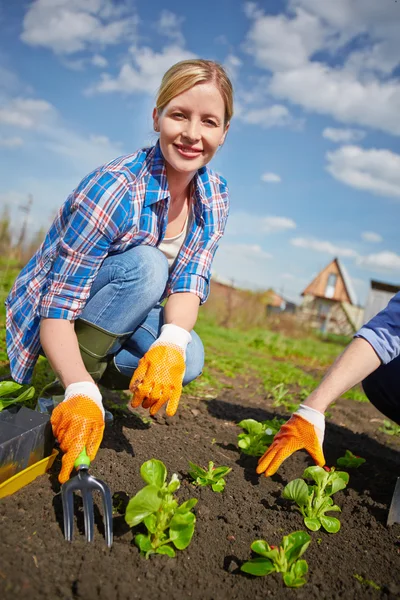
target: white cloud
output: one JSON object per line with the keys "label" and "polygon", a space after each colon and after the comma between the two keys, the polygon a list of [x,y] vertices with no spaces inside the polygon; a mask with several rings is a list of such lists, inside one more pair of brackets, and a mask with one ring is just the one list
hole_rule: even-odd
{"label": "white cloud", "polygon": [[242,61],[235,55],[231,53],[230,52],[226,58],[223,64],[223,65],[229,76],[232,80],[236,80],[237,79],[239,70],[242,64]]}
{"label": "white cloud", "polygon": [[272,183],[279,183],[281,182],[281,178],[280,176],[276,174],[271,172],[266,172],[268,173],[264,173],[261,177],[261,179],[263,182]]}
{"label": "white cloud", "polygon": [[135,93],[146,93],[154,95],[166,70],[178,61],[193,58],[194,54],[175,45],[166,47],[160,52],[153,51],[150,47],[131,48],[132,62],[125,62],[122,66],[118,75],[114,78],[108,74],[102,74],[101,81],[88,89],[86,93],[108,93],[112,92]]}
{"label": "white cloud", "polygon": [[107,59],[103,56],[99,54],[95,54],[91,59],[91,63],[92,65],[100,68],[104,68],[107,67],[108,63]]}
{"label": "white cloud", "polygon": [[165,9],[162,10],[158,21],[156,24],[156,29],[160,34],[165,36],[175,43],[175,44],[182,45],[184,44],[184,37],[181,31],[181,26],[184,20],[184,17],[179,16],[169,10]]}
{"label": "white cloud", "polygon": [[285,217],[269,216],[261,219],[261,223],[262,231],[267,233],[284,231],[296,228],[296,223],[292,219]]}
{"label": "white cloud", "polygon": [[30,129],[37,128],[43,119],[50,117],[54,112],[54,108],[46,101],[38,99],[15,98],[8,103],[0,108],[0,123],[25,129]]}
{"label": "white cloud", "polygon": [[383,239],[381,235],[377,233],[370,231],[364,231],[366,232],[362,232],[361,236],[363,240],[369,242],[374,243],[378,243],[382,242]]}
{"label": "white cloud", "polygon": [[132,14],[129,4],[124,6],[109,0],[58,0],[36,0],[30,4],[23,21],[22,41],[29,45],[48,48],[58,54],[70,54],[84,50],[90,47],[104,47],[120,43],[134,34],[137,21],[136,16]]}
{"label": "white cloud", "polygon": [[290,242],[293,246],[311,250],[316,252],[329,254],[333,256],[342,257],[357,257],[358,255],[356,251],[352,249],[339,246],[332,243],[328,241],[308,238],[293,238]]}
{"label": "white cloud", "polygon": [[380,253],[367,255],[367,256],[358,258],[357,264],[366,268],[373,270],[380,271],[380,270],[387,271],[400,271],[400,256],[393,252],[389,251],[385,251]]}
{"label": "white cloud", "polygon": [[254,58],[256,64],[272,73],[268,92],[278,98],[288,100],[310,111],[330,115],[344,123],[352,123],[375,128],[394,134],[400,134],[400,121],[398,117],[400,106],[400,82],[391,72],[400,63],[400,37],[398,33],[400,21],[400,12],[395,2],[388,2],[384,12],[375,0],[338,0],[333,3],[313,0],[290,0],[287,13],[274,16],[266,15],[254,6],[246,12],[251,21],[245,47]]}
{"label": "white cloud", "polygon": [[261,108],[249,108],[242,106],[237,106],[236,114],[239,119],[248,124],[254,125],[258,125],[264,128],[268,128],[276,126],[287,127],[297,127],[301,125],[301,121],[293,117],[289,110],[286,106],[279,104],[275,104],[270,106],[266,106]]}
{"label": "white cloud", "polygon": [[17,136],[5,137],[1,135],[0,136],[0,147],[12,148],[16,148],[22,146],[23,142],[22,138],[21,138]]}
{"label": "white cloud", "polygon": [[334,151],[326,153],[326,156],[328,161],[327,170],[333,177],[350,186],[358,189],[365,190],[380,195],[392,197],[400,197],[400,155],[396,154],[389,150],[383,149],[366,149],[356,146],[344,146]]}
{"label": "white cloud", "polygon": [[321,132],[323,137],[330,140],[334,142],[343,143],[347,143],[352,142],[359,141],[365,137],[365,132],[360,130],[354,129],[327,128],[326,128]]}
{"label": "white cloud", "polygon": [[270,261],[272,257],[269,253],[264,251],[260,245],[240,243],[241,244],[230,243],[224,238],[216,254],[213,264],[213,268],[216,273],[222,277],[234,282],[234,285],[239,285],[256,289],[267,287],[270,280]]}
{"label": "white cloud", "polygon": [[251,236],[252,239],[262,240],[265,234],[280,232],[296,228],[296,224],[294,220],[290,218],[282,216],[265,216],[242,212],[232,212],[229,217],[226,230],[226,236],[242,236]]}

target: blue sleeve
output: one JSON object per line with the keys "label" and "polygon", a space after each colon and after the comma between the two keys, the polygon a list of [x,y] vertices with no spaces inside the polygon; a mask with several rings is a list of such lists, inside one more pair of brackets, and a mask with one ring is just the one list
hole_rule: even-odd
{"label": "blue sleeve", "polygon": [[391,299],[386,308],[381,311],[359,330],[354,337],[361,337],[370,343],[383,364],[387,364],[400,354],[400,291]]}

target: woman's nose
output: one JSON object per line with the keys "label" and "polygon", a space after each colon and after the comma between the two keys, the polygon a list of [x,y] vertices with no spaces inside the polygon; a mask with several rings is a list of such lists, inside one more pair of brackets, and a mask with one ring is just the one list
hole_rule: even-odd
{"label": "woman's nose", "polygon": [[192,142],[197,141],[200,137],[200,125],[197,121],[193,120],[187,120],[185,124],[186,125],[182,133],[185,138]]}

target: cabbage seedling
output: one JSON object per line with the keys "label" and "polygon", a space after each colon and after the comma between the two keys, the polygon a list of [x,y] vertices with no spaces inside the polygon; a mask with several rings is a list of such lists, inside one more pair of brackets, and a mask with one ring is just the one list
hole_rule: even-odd
{"label": "cabbage seedling", "polygon": [[195,483],[200,486],[211,486],[214,492],[221,492],[224,490],[226,483],[224,478],[232,469],[225,466],[215,468],[213,462],[209,460],[208,470],[205,469],[189,461],[190,469],[189,474]]}
{"label": "cabbage seedling", "polygon": [[14,397],[5,397],[16,393],[20,391],[24,386],[12,381],[2,381],[0,384],[0,411],[9,406],[15,403],[19,402],[23,402],[29,400],[33,398],[35,392],[35,388],[31,386],[21,393]]}
{"label": "cabbage seedling", "polygon": [[332,495],[336,492],[345,488],[349,480],[349,476],[347,472],[335,471],[334,466],[328,471],[321,467],[316,466],[306,468],[303,474],[303,478],[315,480],[315,485],[309,485],[302,479],[296,479],[287,484],[283,491],[282,496],[286,499],[293,500],[299,506],[295,508],[300,511],[304,518],[304,523],[308,529],[315,531],[319,530],[321,526],[329,533],[335,533],[339,531],[340,527],[340,521],[336,518],[324,514],[330,511],[340,512],[341,508],[333,503]]}
{"label": "cabbage seedling", "polygon": [[296,588],[306,584],[305,576],[308,571],[308,565],[305,559],[299,560],[309,546],[311,540],[310,535],[303,531],[297,531],[283,537],[281,546],[271,546],[263,540],[256,540],[251,545],[251,549],[260,556],[249,560],[241,566],[241,570],[246,573],[257,576],[262,576],[267,575],[273,572],[279,572],[283,574],[283,579],[286,586]]}
{"label": "cabbage seedling", "polygon": [[143,480],[148,484],[137,493],[129,502],[126,510],[125,519],[128,524],[133,527],[143,522],[147,530],[147,534],[137,534],[134,541],[143,555],[147,558],[154,553],[167,555],[172,558],[176,555],[173,546],[179,550],[183,550],[190,544],[194,531],[196,517],[191,511],[197,503],[197,499],[190,499],[179,506],[173,493],[181,487],[177,474],[173,474],[169,483],[167,485],[167,470],[162,461],[152,459],[142,464],[140,471]]}
{"label": "cabbage seedling", "polygon": [[341,467],[348,468],[357,468],[367,461],[363,458],[355,455],[349,450],[346,450],[345,455],[337,459],[337,465]]}
{"label": "cabbage seedling", "polygon": [[260,422],[253,419],[246,419],[237,424],[245,431],[238,435],[238,445],[243,453],[253,456],[262,456],[272,442],[275,435],[279,430],[281,425],[285,423],[284,419],[275,418]]}

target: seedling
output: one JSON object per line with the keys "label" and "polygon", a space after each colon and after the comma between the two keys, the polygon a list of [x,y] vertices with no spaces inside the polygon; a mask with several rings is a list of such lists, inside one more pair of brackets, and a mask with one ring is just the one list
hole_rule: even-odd
{"label": "seedling", "polygon": [[372,580],[366,579],[360,575],[358,574],[354,574],[354,576],[361,584],[376,590],[378,591],[381,590],[381,587]]}
{"label": "seedling", "polygon": [[197,499],[190,499],[179,505],[173,493],[179,489],[180,484],[177,474],[173,474],[169,483],[167,485],[167,470],[162,461],[152,459],[142,464],[140,471],[143,480],[148,484],[143,488],[129,501],[126,511],[125,520],[132,528],[143,522],[147,530],[147,534],[137,534],[134,541],[146,559],[153,553],[162,554],[171,557],[175,557],[175,548],[182,551],[189,545],[194,532],[196,517],[191,511],[197,503]]}
{"label": "seedling", "polygon": [[355,455],[349,450],[346,450],[345,455],[337,459],[337,465],[341,467],[348,468],[357,468],[367,461],[363,458]]}
{"label": "seedling", "polygon": [[275,418],[260,422],[253,419],[249,419],[243,420],[238,424],[245,432],[238,435],[238,445],[244,454],[247,454],[253,456],[262,456],[272,442],[275,435],[279,430],[281,425],[285,423],[284,419]]}
{"label": "seedling", "polygon": [[202,486],[211,486],[214,492],[221,492],[224,490],[226,483],[224,478],[232,469],[225,466],[215,468],[213,462],[209,460],[208,470],[205,469],[189,461],[190,469],[189,474],[197,485]]}
{"label": "seedling", "polygon": [[257,576],[262,576],[267,575],[273,572],[278,572],[283,574],[283,579],[286,586],[295,588],[300,587],[306,583],[305,575],[308,573],[308,565],[305,559],[299,560],[309,546],[311,540],[310,535],[303,531],[297,531],[283,537],[281,546],[271,546],[263,540],[256,540],[251,545],[251,549],[260,556],[249,560],[241,566],[241,570],[246,573]]}
{"label": "seedling", "polygon": [[393,422],[385,419],[383,422],[383,426],[379,428],[379,432],[380,431],[388,435],[393,436],[400,435],[400,426]]}
{"label": "seedling", "polygon": [[349,481],[349,477],[348,473],[340,471],[335,471],[334,466],[328,471],[321,467],[316,466],[306,468],[303,474],[303,478],[315,480],[315,485],[309,485],[302,479],[296,479],[287,484],[283,491],[282,496],[287,499],[293,500],[299,506],[295,508],[300,511],[304,518],[304,523],[309,530],[314,531],[320,530],[321,525],[328,533],[337,533],[340,528],[340,521],[336,518],[324,514],[331,511],[341,512],[341,508],[333,503],[332,495],[338,491],[344,489]]}
{"label": "seedling", "polygon": [[35,388],[31,386],[21,393],[14,397],[4,397],[7,396],[11,396],[21,389],[23,386],[15,382],[11,381],[2,381],[0,384],[0,412],[5,408],[15,403],[20,403],[33,398],[35,392]]}
{"label": "seedling", "polygon": [[280,383],[272,388],[271,392],[274,399],[272,406],[277,407],[283,406],[283,407],[290,412],[293,412],[299,405],[290,401],[290,396],[288,388],[286,388],[284,384]]}

